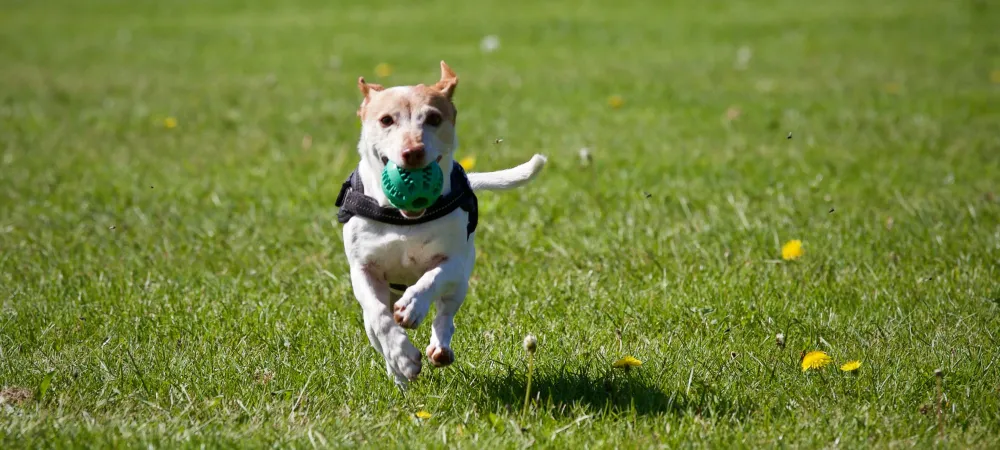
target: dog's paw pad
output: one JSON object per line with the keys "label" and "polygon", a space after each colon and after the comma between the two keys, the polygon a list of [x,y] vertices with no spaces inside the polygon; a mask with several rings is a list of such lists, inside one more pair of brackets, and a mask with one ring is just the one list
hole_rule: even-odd
{"label": "dog's paw pad", "polygon": [[396,304],[393,309],[393,317],[396,323],[402,326],[406,327],[405,321],[406,317],[405,313],[406,307],[402,305]]}
{"label": "dog's paw pad", "polygon": [[426,353],[428,358],[435,367],[443,367],[452,364],[455,359],[454,353],[450,348],[431,345],[427,347]]}
{"label": "dog's paw pad", "polygon": [[424,318],[427,312],[425,308],[421,308],[422,305],[414,298],[407,296],[395,303],[393,307],[393,317],[396,323],[404,328],[413,329],[417,328]]}

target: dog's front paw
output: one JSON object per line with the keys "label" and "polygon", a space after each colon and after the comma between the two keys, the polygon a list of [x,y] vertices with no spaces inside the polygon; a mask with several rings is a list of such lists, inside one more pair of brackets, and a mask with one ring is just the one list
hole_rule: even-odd
{"label": "dog's front paw", "polygon": [[393,316],[395,321],[404,328],[413,329],[417,328],[426,316],[429,310],[430,302],[422,295],[414,294],[409,288],[398,301],[394,305],[394,309]]}
{"label": "dog's front paw", "polygon": [[451,364],[454,362],[455,358],[454,352],[449,348],[436,345],[433,343],[426,348],[426,355],[435,367],[443,367]]}
{"label": "dog's front paw", "polygon": [[418,349],[404,336],[390,351],[387,360],[389,370],[396,380],[397,384],[404,385],[407,381],[411,381],[417,378],[421,370],[421,355]]}

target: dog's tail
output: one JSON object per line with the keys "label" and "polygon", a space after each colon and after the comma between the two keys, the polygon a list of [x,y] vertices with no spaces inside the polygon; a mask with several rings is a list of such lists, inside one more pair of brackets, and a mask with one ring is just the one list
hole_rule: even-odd
{"label": "dog's tail", "polygon": [[508,169],[491,172],[475,173],[468,173],[468,177],[473,191],[492,190],[505,190],[518,187],[526,183],[535,177],[543,168],[547,160],[545,156],[536,153],[529,161],[515,167]]}

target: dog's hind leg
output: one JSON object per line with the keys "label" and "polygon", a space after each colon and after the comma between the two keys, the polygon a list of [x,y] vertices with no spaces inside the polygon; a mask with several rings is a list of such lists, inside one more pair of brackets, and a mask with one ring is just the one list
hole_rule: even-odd
{"label": "dog's hind leg", "polygon": [[405,331],[393,319],[389,301],[390,297],[388,284],[371,273],[364,267],[351,267],[352,283],[355,295],[362,308],[366,330],[373,347],[382,354],[386,362],[388,372],[393,376],[397,385],[404,387],[421,372],[421,354],[408,339]]}
{"label": "dog's hind leg", "polygon": [[450,289],[436,300],[436,315],[431,325],[431,335],[429,344],[426,350],[426,355],[435,367],[441,367],[449,365],[455,361],[455,354],[451,347],[452,338],[455,332],[454,318],[466,298],[469,287],[469,280],[471,276],[475,260],[475,248],[470,237],[470,244],[468,248],[468,252],[463,259],[454,261],[457,265],[453,268],[456,279],[452,289]]}
{"label": "dog's hind leg", "polygon": [[432,323],[430,342],[426,350],[426,355],[435,367],[441,367],[449,365],[454,362],[455,356],[450,344],[455,331],[454,318],[465,299],[468,289],[468,282],[460,284],[452,295],[442,297],[436,303],[436,315]]}

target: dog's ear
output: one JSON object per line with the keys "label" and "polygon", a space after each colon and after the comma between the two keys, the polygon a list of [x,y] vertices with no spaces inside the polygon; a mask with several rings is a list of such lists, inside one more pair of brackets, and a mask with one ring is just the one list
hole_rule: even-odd
{"label": "dog's ear", "polygon": [[445,94],[448,99],[452,98],[458,83],[458,78],[452,69],[442,60],[440,64],[441,70],[441,79],[432,87],[435,89],[440,91]]}
{"label": "dog's ear", "polygon": [[366,82],[363,77],[359,77],[358,82],[358,86],[360,91],[365,97],[367,99],[371,91],[378,92],[384,90],[383,86],[379,84],[369,83]]}
{"label": "dog's ear", "polygon": [[370,97],[370,92],[378,92],[384,90],[383,86],[379,84],[370,84],[365,81],[363,77],[359,77],[358,82],[358,87],[360,91],[364,96],[362,103],[357,113],[361,117],[365,106],[369,103]]}

